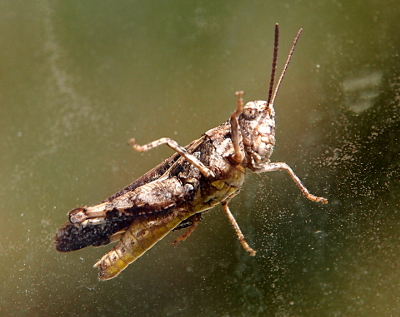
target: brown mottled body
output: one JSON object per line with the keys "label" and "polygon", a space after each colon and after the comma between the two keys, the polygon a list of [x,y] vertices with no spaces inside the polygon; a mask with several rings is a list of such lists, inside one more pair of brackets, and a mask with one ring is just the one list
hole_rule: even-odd
{"label": "brown mottled body", "polygon": [[[214,172],[215,178],[205,178],[194,165],[188,162],[182,157],[177,158],[171,157],[168,161],[170,166],[166,171],[160,168],[161,173],[155,177],[149,177],[150,181],[137,187],[132,184],[129,190],[123,190],[100,204],[95,206],[74,209],[70,213],[70,222],[58,230],[56,237],[56,246],[59,251],[72,251],[90,245],[100,245],[119,240],[115,247],[94,265],[101,268],[100,279],[104,280],[114,277],[130,263],[135,260],[173,229],[192,216],[210,209],[217,204],[233,197],[240,189],[244,180],[245,168],[240,165],[233,165],[229,158],[234,154],[228,122],[207,132],[200,139],[188,145],[186,149]],[[99,241],[98,237],[99,231],[107,232],[106,240]],[[68,231],[85,232],[80,238],[75,234],[68,234]],[[87,245],[85,241],[95,242]],[[122,225],[115,227],[115,222]],[[104,229],[98,231],[99,226]],[[89,238],[91,232],[94,236]]]}
{"label": "brown mottled body", "polygon": [[183,148],[176,142],[168,138],[162,138],[142,146],[136,144],[135,139],[129,140],[133,147],[140,152],[149,150],[165,143],[177,152],[169,158],[125,188],[96,206],[77,208],[69,212],[69,221],[56,232],[55,246],[58,251],[64,252],[77,250],[90,245],[97,246],[118,241],[114,248],[100,259],[95,266],[100,268],[99,279],[104,280],[113,278],[171,231],[189,227],[188,232],[174,242],[176,243],[187,238],[201,219],[202,214],[216,205],[221,204],[229,220],[233,226],[244,249],[252,255],[256,253],[247,243],[228,206],[229,201],[238,193],[243,184],[246,170],[258,173],[281,170],[286,170],[305,196],[312,201],[327,203],[325,198],[311,195],[288,165],[282,162],[271,163],[269,159],[275,144],[275,115],[273,103],[301,31],[297,35],[273,95],[274,77],[276,65],[278,42],[278,26],[276,25],[273,66],[268,101],[252,101],[243,106],[242,92],[237,92],[238,100],[237,109],[227,122],[206,132],[202,137]]}

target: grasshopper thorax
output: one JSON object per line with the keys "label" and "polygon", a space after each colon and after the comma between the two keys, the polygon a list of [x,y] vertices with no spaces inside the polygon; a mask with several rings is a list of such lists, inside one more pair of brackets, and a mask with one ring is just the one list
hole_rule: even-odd
{"label": "grasshopper thorax", "polygon": [[248,164],[248,168],[255,171],[259,166],[268,162],[273,150],[275,143],[275,112],[272,104],[269,104],[265,101],[258,100],[256,101],[249,102],[244,106],[243,111],[239,118],[239,124],[242,136],[242,140]]}

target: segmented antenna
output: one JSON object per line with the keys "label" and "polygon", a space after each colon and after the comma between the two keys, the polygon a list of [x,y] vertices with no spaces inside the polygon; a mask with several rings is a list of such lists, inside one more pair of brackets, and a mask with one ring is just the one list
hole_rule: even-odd
{"label": "segmented antenna", "polygon": [[[284,76],[289,64],[293,54],[296,45],[303,29],[301,28],[294,39],[293,43],[286,61],[282,72],[277,83],[272,99],[268,98],[268,104],[274,104],[274,101],[277,95],[279,88]],[[276,62],[275,49],[277,50],[278,47],[277,42],[277,37],[276,37],[278,25],[276,23],[275,34],[274,54],[273,61],[273,67]],[[275,71],[273,68],[273,75],[274,75]],[[275,67],[276,69],[276,64]]]}
{"label": "segmented antenna", "polygon": [[268,95],[267,104],[269,104],[271,99],[274,86],[274,80],[277,66],[277,62],[279,43],[279,26],[277,22],[275,25],[275,33],[274,48],[273,55],[272,68]]}

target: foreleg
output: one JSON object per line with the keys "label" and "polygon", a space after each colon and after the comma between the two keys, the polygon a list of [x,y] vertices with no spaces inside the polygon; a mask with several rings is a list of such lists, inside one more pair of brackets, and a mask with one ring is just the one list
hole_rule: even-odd
{"label": "foreleg", "polygon": [[243,99],[242,97],[244,93],[243,91],[238,91],[237,90],[236,95],[238,97],[238,101],[237,109],[231,116],[230,122],[231,128],[231,138],[235,153],[233,157],[232,157],[235,162],[240,163],[243,161],[245,155],[243,151],[240,147],[241,139],[241,132],[239,126],[238,119],[239,115],[243,112]]}
{"label": "foreleg", "polygon": [[328,200],[325,198],[316,196],[310,193],[307,188],[303,185],[301,181],[298,177],[293,171],[286,163],[280,162],[275,162],[273,163],[267,163],[256,170],[255,172],[260,173],[265,172],[278,171],[283,170],[287,172],[296,184],[305,197],[312,201],[316,202],[320,202],[324,204],[328,203]]}

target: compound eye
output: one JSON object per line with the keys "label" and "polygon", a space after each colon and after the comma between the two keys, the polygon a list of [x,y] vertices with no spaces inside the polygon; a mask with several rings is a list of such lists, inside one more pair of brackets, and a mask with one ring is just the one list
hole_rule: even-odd
{"label": "compound eye", "polygon": [[258,111],[257,109],[251,108],[244,108],[243,111],[242,115],[245,120],[253,120],[257,117]]}

